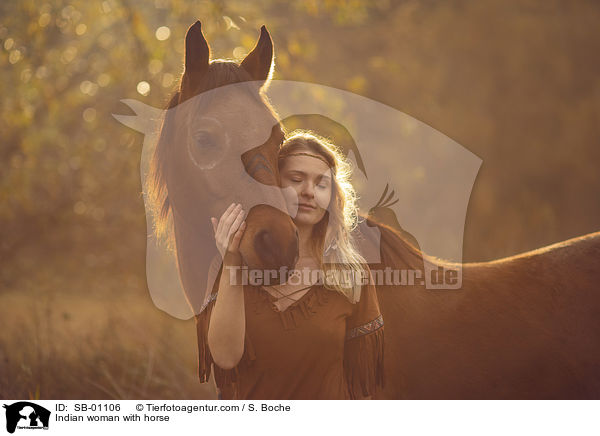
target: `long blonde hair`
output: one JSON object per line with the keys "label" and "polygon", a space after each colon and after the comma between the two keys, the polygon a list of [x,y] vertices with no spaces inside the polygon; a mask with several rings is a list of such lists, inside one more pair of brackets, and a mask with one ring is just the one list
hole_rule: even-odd
{"label": "long blonde hair", "polygon": [[[324,286],[329,289],[338,291],[347,297],[353,303],[360,299],[361,283],[362,278],[369,274],[365,267],[366,261],[358,251],[352,233],[358,224],[358,215],[357,194],[351,182],[352,166],[345,158],[340,149],[329,140],[311,131],[305,130],[295,130],[286,139],[279,150],[279,165],[281,170],[286,157],[290,154],[307,148],[325,159],[332,172],[332,197],[324,217],[313,227],[311,241],[312,254],[318,259],[320,269],[325,273],[329,280],[323,280]],[[344,280],[344,274],[351,277],[350,283]]]}

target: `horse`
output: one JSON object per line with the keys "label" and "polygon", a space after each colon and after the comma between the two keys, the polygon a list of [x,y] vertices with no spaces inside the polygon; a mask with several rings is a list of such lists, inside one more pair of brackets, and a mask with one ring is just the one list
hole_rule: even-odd
{"label": "horse", "polygon": [[150,171],[146,186],[150,205],[154,212],[156,232],[175,248],[177,268],[186,299],[196,315],[200,313],[212,286],[207,281],[210,267],[215,260],[216,247],[206,247],[206,242],[214,239],[210,222],[210,216],[220,216],[232,201],[241,203],[247,212],[245,233],[240,245],[240,252],[245,263],[255,268],[279,271],[283,267],[291,271],[298,257],[298,237],[297,230],[286,208],[280,185],[277,154],[285,134],[264,93],[272,77],[273,63],[273,43],[267,28],[263,25],[257,44],[241,63],[223,60],[210,60],[210,48],[203,34],[200,21],[196,21],[185,33],[185,68],[178,89],[170,99],[150,164]]}
{"label": "horse", "polygon": [[[600,280],[600,231],[510,257],[487,262],[456,263],[425,254],[410,234],[402,229],[390,208],[391,197],[383,199],[361,220],[380,231],[380,239],[370,241],[380,252],[381,263],[370,265],[373,273],[387,268],[420,271],[421,275],[438,267],[463,272],[460,289],[428,289],[421,283],[376,285],[377,293],[385,325],[384,388],[373,395],[373,399],[569,399],[600,398],[600,297],[597,291]],[[230,179],[230,173],[207,181],[205,171],[240,163],[244,173],[262,186],[275,188],[279,185],[277,154],[285,133],[273,109],[259,91],[269,85],[273,68],[273,43],[264,25],[258,43],[241,63],[210,59],[210,50],[198,21],[187,30],[185,41],[185,69],[179,89],[170,100],[153,161],[150,191],[157,211],[157,232],[166,231],[171,216],[180,278],[187,298],[197,314],[202,307],[203,284],[201,279],[211,259],[202,243],[212,237],[208,218],[223,211],[231,201],[245,202],[250,197],[257,199],[247,215],[247,228],[241,242],[240,251],[248,266],[260,269],[276,269],[280,266],[294,267],[297,257],[297,234],[280,196],[273,191],[255,192],[257,185]],[[204,100],[200,108],[178,111],[186,102],[208,91],[248,82],[248,87],[236,87],[223,99]],[[238,111],[243,111],[243,129],[229,129],[229,140],[209,127],[194,129],[198,123],[218,123],[220,128],[240,121]],[[203,113],[204,120],[185,123],[187,114]],[[237,112],[238,119],[226,121]],[[267,196],[269,204],[260,204]]]}

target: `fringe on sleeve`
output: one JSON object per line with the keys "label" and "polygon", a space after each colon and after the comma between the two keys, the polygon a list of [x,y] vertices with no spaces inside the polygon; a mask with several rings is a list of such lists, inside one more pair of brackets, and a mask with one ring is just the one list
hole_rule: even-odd
{"label": "fringe on sleeve", "polygon": [[211,365],[214,370],[214,375],[216,384],[220,389],[230,391],[235,391],[235,387],[239,379],[239,371],[242,367],[251,365],[255,358],[255,353],[251,342],[246,334],[244,345],[244,352],[240,361],[234,368],[228,369],[223,369],[214,363],[210,351],[207,338],[210,316],[216,300],[216,294],[212,294],[209,302],[202,312],[195,316],[197,332],[198,346],[198,374],[200,383],[205,383],[209,381],[211,370]]}
{"label": "fringe on sleeve", "polygon": [[378,388],[383,388],[385,383],[384,376],[384,337],[383,318],[380,316],[369,323],[352,329],[347,332],[344,353],[344,372],[348,385],[350,394],[352,399],[357,399],[368,396],[373,395]]}

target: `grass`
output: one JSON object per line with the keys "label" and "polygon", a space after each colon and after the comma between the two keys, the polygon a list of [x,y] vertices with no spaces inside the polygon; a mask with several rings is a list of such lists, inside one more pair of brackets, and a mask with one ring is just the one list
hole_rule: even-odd
{"label": "grass", "polygon": [[0,398],[7,399],[215,399],[214,383],[200,384],[197,377],[197,351],[195,325],[193,320],[182,321],[171,317],[154,306],[146,289],[138,283],[137,290],[120,294],[113,290],[60,290],[57,281],[41,285],[38,277],[33,281],[21,280],[0,293]]}

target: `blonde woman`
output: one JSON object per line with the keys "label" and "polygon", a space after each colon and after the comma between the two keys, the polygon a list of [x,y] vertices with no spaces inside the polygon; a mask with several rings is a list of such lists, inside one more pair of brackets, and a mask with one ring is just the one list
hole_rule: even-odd
{"label": "blonde woman", "polygon": [[220,399],[369,399],[383,384],[383,321],[368,266],[355,247],[351,232],[357,223],[356,195],[350,181],[351,167],[336,147],[327,140],[311,132],[296,131],[287,138],[279,151],[279,167],[282,187],[284,191],[288,209],[298,230],[299,242],[299,257],[294,272],[284,284],[242,285],[242,261],[239,251],[239,243],[243,235],[245,210],[233,203],[220,219],[212,218],[217,247],[224,259],[209,305],[196,317],[200,355],[199,368],[201,382],[208,381],[212,365]]}

